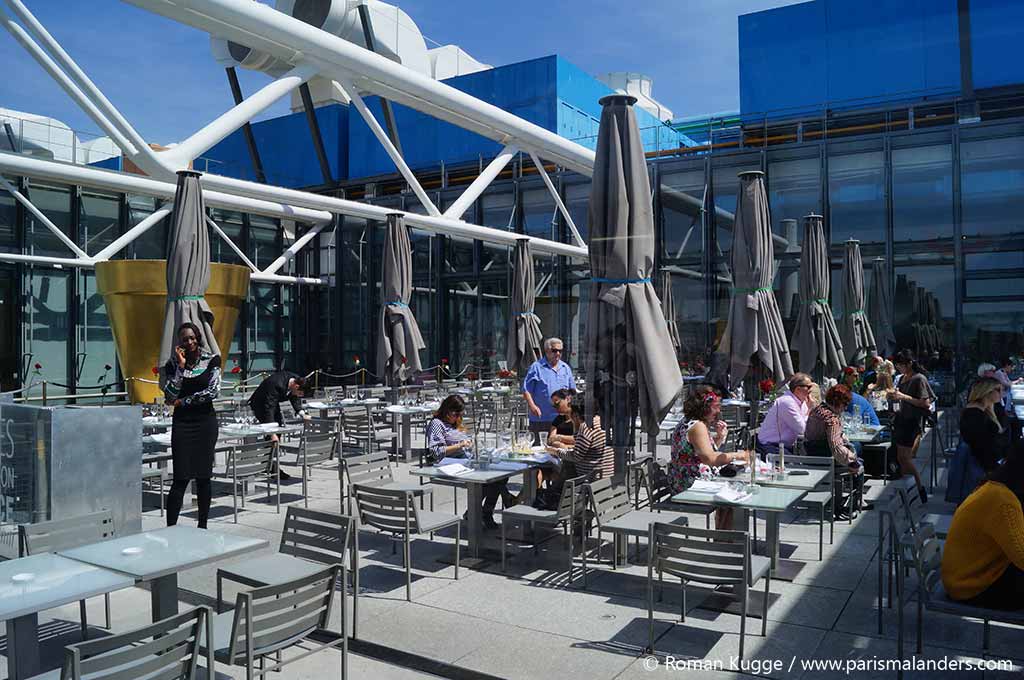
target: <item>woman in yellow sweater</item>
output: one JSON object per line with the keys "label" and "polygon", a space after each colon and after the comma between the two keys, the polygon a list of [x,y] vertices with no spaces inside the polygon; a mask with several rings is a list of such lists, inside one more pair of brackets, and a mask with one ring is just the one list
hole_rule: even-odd
{"label": "woman in yellow sweater", "polygon": [[957,509],[952,520],[944,550],[941,568],[942,581],[949,598],[980,607],[1004,610],[1024,610],[1024,511],[1021,506],[1024,495],[1024,446],[1019,442],[1004,464],[995,470]]}

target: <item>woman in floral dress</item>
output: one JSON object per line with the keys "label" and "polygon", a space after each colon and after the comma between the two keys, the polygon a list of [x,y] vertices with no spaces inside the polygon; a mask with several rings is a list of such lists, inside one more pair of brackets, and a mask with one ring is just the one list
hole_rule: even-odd
{"label": "woman in floral dress", "polygon": [[[671,458],[668,468],[668,482],[674,493],[679,493],[689,488],[696,479],[709,479],[717,476],[721,467],[732,462],[749,460],[749,451],[719,452],[718,448],[724,443],[728,432],[727,424],[720,420],[721,404],[717,394],[709,387],[700,387],[693,391],[683,404],[684,420],[677,426],[672,435]],[[732,512],[728,507],[716,511],[716,527],[726,529],[731,528]]]}

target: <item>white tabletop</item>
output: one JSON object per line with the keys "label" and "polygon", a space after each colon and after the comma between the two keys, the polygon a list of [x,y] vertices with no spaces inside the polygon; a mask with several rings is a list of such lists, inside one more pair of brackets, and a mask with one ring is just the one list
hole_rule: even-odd
{"label": "white tabletop", "polygon": [[7,620],[49,609],[97,595],[133,586],[135,581],[129,576],[51,553],[44,553],[0,563],[0,620]]}
{"label": "white tabletop", "polygon": [[429,412],[433,412],[436,408],[429,405],[390,405],[384,408],[386,412],[398,415],[409,415],[420,414]]}
{"label": "white tabletop", "polygon": [[379,398],[367,398],[363,399],[353,398],[346,398],[337,402],[337,406],[370,406],[379,404],[383,401]]}
{"label": "white tabletop", "polygon": [[265,548],[270,544],[266,540],[242,537],[184,526],[174,526],[132,535],[60,552],[63,556],[126,574],[140,581],[146,581],[187,569]]}

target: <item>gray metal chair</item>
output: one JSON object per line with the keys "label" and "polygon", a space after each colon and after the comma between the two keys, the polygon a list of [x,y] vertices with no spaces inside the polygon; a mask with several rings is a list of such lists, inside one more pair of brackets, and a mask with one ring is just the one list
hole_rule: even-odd
{"label": "gray metal chair", "polygon": [[414,534],[429,534],[453,525],[456,526],[455,563],[455,579],[458,580],[461,536],[461,517],[445,513],[420,510],[414,502],[414,496],[411,492],[356,484],[353,488],[359,515],[360,525],[373,527],[383,533],[389,533],[396,539],[400,537],[403,543],[403,558],[406,574],[407,601],[411,601],[411,539]]}
{"label": "gray metal chair", "polygon": [[281,445],[280,454],[286,454],[294,452],[293,456],[281,457],[278,463],[302,467],[302,489],[304,500],[304,506],[308,508],[308,482],[310,469],[316,466],[321,466],[332,461],[338,444],[338,433],[334,428],[334,422],[329,420],[325,422],[309,420],[305,425],[297,447],[292,450]]}
{"label": "gray metal chair", "polygon": [[[89,544],[109,540],[116,537],[112,511],[104,510],[97,512],[58,520],[18,525],[19,555],[25,556],[70,549]],[[88,625],[85,599],[79,602],[82,637],[88,639]],[[111,610],[109,594],[104,594],[104,600],[106,628],[111,629]]]}
{"label": "gray metal chair", "polygon": [[[342,654],[341,677],[347,678],[348,636],[343,633],[347,628],[347,616],[342,588],[340,607],[342,634],[330,631],[328,627],[337,589],[334,584],[345,581],[345,568],[339,563],[318,572],[281,583],[238,593],[234,610],[214,617],[211,635],[203,639],[203,649],[211,649],[216,660],[227,665],[244,667],[247,680],[266,675],[323,650],[340,646]],[[287,660],[281,660],[280,652],[304,642],[301,653]],[[326,638],[332,642],[313,645]],[[271,664],[267,664],[268,657],[276,657]]]}
{"label": "gray metal chair", "polygon": [[748,592],[763,577],[765,584],[761,636],[766,636],[767,612],[770,589],[771,563],[769,558],[751,554],[750,539],[748,532],[725,530],[709,530],[656,522],[650,525],[648,536],[649,553],[647,585],[649,631],[648,654],[654,651],[654,585],[656,573],[660,597],[665,573],[681,579],[681,596],[680,621],[685,622],[686,600],[686,586],[690,581],[715,587],[732,586],[732,592],[742,604],[740,630],[739,658],[743,658],[746,621],[749,603]]}
{"label": "gray metal chair", "polygon": [[[576,519],[582,517],[586,507],[586,477],[582,476],[565,480],[556,510],[540,510],[528,505],[517,505],[503,510],[501,517],[501,571],[506,572],[506,525],[514,520],[529,523],[534,531],[537,524],[557,527],[561,525],[567,537],[567,545],[569,560],[569,584],[573,581],[574,571],[572,522]],[[533,547],[534,555],[538,555],[538,543],[534,535]]]}
{"label": "gray metal chair", "polygon": [[342,511],[352,515],[352,498],[354,494],[352,488],[357,485],[409,492],[419,497],[421,510],[424,504],[423,497],[430,496],[430,511],[434,510],[433,485],[419,482],[399,482],[394,479],[389,454],[384,451],[365,455],[345,457],[341,461],[342,488],[341,495]]}
{"label": "gray metal chair", "polygon": [[363,453],[368,454],[387,448],[391,448],[396,440],[397,434],[391,430],[379,428],[367,409],[363,407],[351,407],[343,409],[341,418],[343,435],[345,440],[352,443]]}
{"label": "gray metal chair", "polygon": [[828,471],[826,477],[800,500],[794,505],[794,509],[818,510],[819,538],[819,561],[823,561],[823,528],[826,516],[830,525],[830,545],[834,544],[834,532],[835,514],[834,510],[835,496],[835,466],[831,458],[826,458],[819,456],[788,455],[784,459],[787,470],[794,468],[814,468]]}
{"label": "gray metal chair", "polygon": [[290,577],[309,576],[322,570],[324,565],[344,564],[353,579],[353,608],[352,637],[357,636],[359,593],[359,557],[358,534],[354,517],[294,507],[288,507],[278,553],[247,558],[228,567],[218,568],[216,577],[217,613],[222,611],[223,580],[231,581],[250,587],[258,587],[277,584]]}
{"label": "gray metal chair", "polygon": [[[277,503],[275,511],[280,512],[280,481],[278,461],[278,446],[265,441],[233,444],[226,452],[226,465],[214,467],[213,477],[231,480],[233,501],[234,520],[236,524],[238,517],[239,497],[241,497],[241,507],[244,509],[248,482],[261,478],[266,481],[268,501],[271,496],[271,487],[276,486]],[[239,483],[243,488],[239,495]]]}
{"label": "gray metal chair", "polygon": [[710,505],[684,504],[674,503],[669,500],[676,492],[669,486],[667,476],[659,473],[659,464],[652,456],[635,463],[635,469],[633,473],[637,482],[634,505],[639,511],[643,507],[640,501],[639,488],[645,488],[647,495],[647,509],[659,512],[665,510],[682,513],[703,515],[705,519],[705,528],[710,529],[710,520],[715,511],[715,507]]}
{"label": "gray metal chair", "polygon": [[[212,632],[212,616],[208,607],[200,606],[144,627],[94,640],[65,646],[62,668],[36,676],[31,680],[82,680],[86,678],[102,678],[106,680],[134,680],[141,678],[168,680],[194,680],[199,677],[200,640]],[[211,654],[206,653],[207,678],[214,678],[214,661]]]}
{"label": "gray metal chair", "polygon": [[161,467],[152,467],[144,464],[141,469],[141,479],[143,484],[152,488],[154,484],[159,495],[160,509],[160,516],[163,517],[165,509],[165,498],[164,494],[166,479],[166,470]]}

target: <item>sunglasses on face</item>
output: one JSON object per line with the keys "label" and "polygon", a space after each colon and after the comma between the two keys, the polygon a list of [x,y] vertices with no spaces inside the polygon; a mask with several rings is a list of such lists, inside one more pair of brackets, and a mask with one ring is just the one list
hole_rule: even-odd
{"label": "sunglasses on face", "polygon": [[550,348],[548,351],[551,353],[556,354],[560,354],[564,351],[563,350],[562,348]]}

